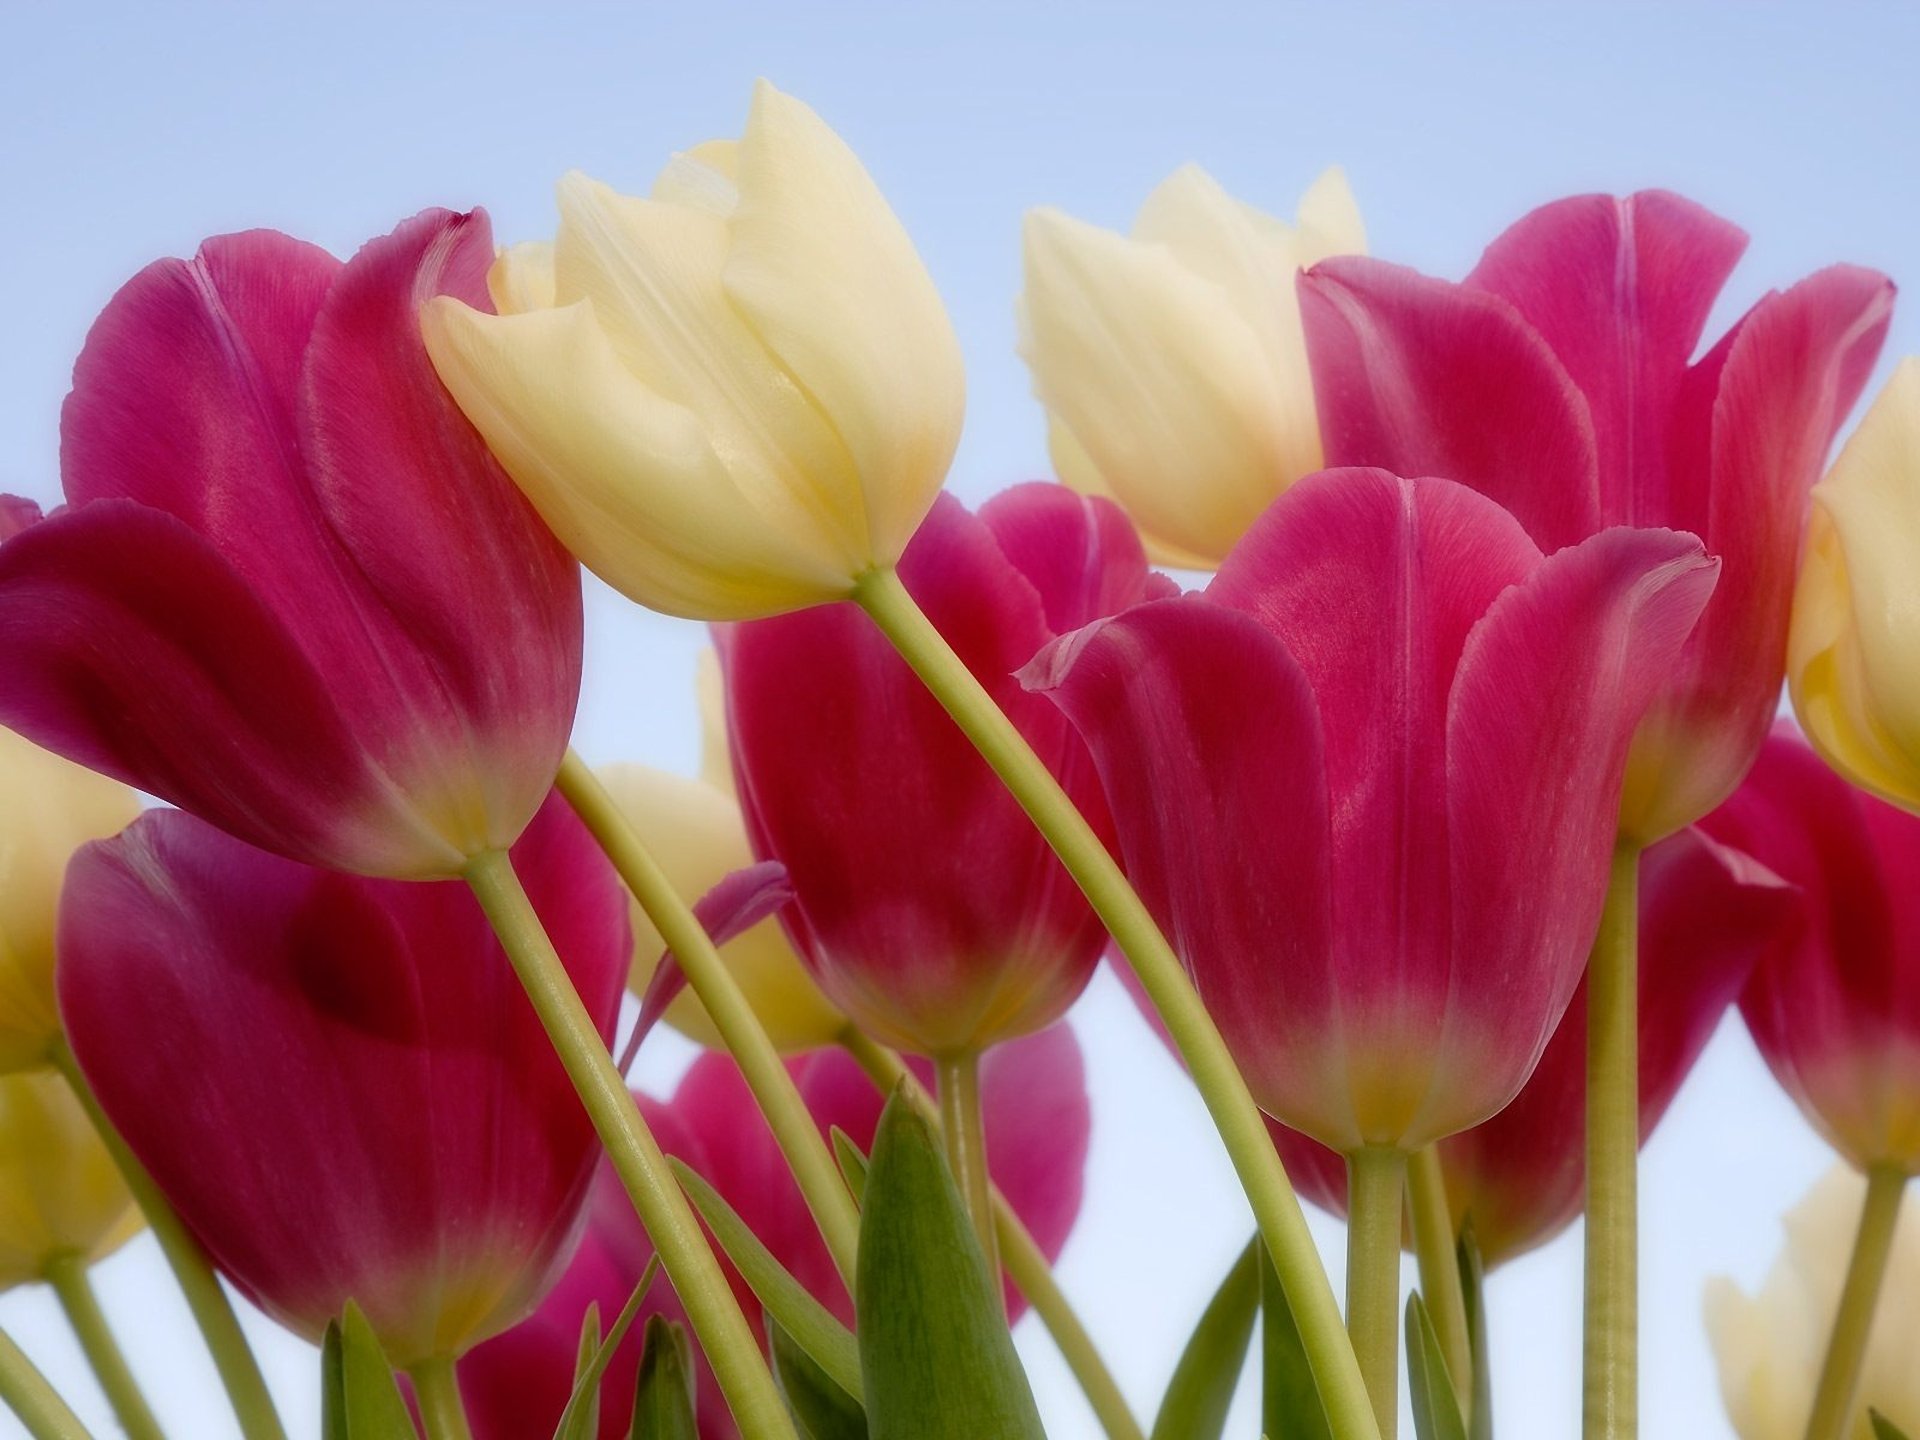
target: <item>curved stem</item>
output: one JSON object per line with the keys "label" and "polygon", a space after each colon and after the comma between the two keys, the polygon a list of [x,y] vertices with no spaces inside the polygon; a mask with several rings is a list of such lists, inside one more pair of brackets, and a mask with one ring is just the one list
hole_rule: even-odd
{"label": "curved stem", "polygon": [[1458,1240],[1450,1211],[1438,1147],[1431,1144],[1412,1154],[1407,1161],[1407,1196],[1423,1298],[1427,1306],[1465,1418],[1470,1418],[1473,1363],[1458,1253]]}
{"label": "curved stem", "polygon": [[67,1251],[50,1259],[44,1272],[119,1423],[130,1440],[164,1440],[163,1433],[142,1392],[107,1321],[90,1280],[83,1256]]}
{"label": "curved stem", "polygon": [[1187,1067],[1232,1160],[1294,1316],[1336,1440],[1377,1440],[1378,1431],[1359,1366],[1341,1324],[1339,1308],[1299,1204],[1258,1109],[1220,1035],[1155,921],[1105,846],[1046,767],[917,605],[891,567],[863,576],[853,596],[948,712],[1040,830],[1106,926],[1147,993]]}
{"label": "curved stem", "polygon": [[[1075,1377],[1109,1440],[1144,1440],[1144,1435],[1117,1383],[1055,1277],[1048,1259],[1005,1197],[995,1186],[992,1192],[999,1246],[1007,1274],[1041,1319]],[[882,1095],[889,1095],[904,1079],[910,1099],[937,1126],[939,1119],[932,1101],[896,1054],[850,1025],[840,1040],[843,1047],[866,1072]]]}
{"label": "curved stem", "polygon": [[1639,1142],[1637,956],[1639,848],[1623,839],[1615,850],[1605,906],[1588,967],[1588,1044],[1586,1106],[1586,1190],[1584,1340],[1584,1440],[1633,1440],[1637,1432],[1637,1160]]}
{"label": "curved stem", "polygon": [[743,1435],[749,1440],[796,1440],[793,1424],[776,1389],[759,1343],[744,1319],[687,1202],[552,945],[504,851],[485,853],[471,861],[465,875],[501,942],[666,1269]]}
{"label": "curved stem", "polygon": [[1347,1270],[1347,1327],[1365,1380],[1382,1440],[1393,1440],[1398,1418],[1399,1327],[1402,1195],[1406,1172],[1406,1155],[1395,1149],[1369,1146],[1347,1156],[1349,1207]]}
{"label": "curved stem", "polygon": [[975,1052],[935,1062],[942,1134],[949,1166],[963,1196],[991,1276],[999,1277],[1001,1268],[985,1142],[984,1124],[979,1085],[979,1054]]}
{"label": "curved stem", "polygon": [[5,1331],[0,1331],[0,1398],[21,1422],[33,1440],[91,1440],[90,1434],[80,1420]]}
{"label": "curved stem", "polygon": [[65,1040],[60,1040],[50,1053],[50,1061],[66,1080],[115,1163],[163,1252],[205,1341],[245,1440],[287,1440],[266,1382],[227,1295],[204,1252],[173,1211],[161,1190],[106,1116]]}
{"label": "curved stem", "polygon": [[843,1278],[851,1289],[856,1270],[859,1215],[825,1140],[806,1107],[787,1068],[710,937],[595,776],[575,752],[569,751],[559,773],[559,788],[591,832],[677,958],[689,984],[718,1029],[774,1135]]}
{"label": "curved stem", "polygon": [[428,1440],[473,1440],[452,1360],[440,1357],[419,1364],[407,1371],[419,1403],[421,1417]]}
{"label": "curved stem", "polygon": [[1854,1408],[1860,1373],[1888,1257],[1892,1246],[1907,1177],[1903,1171],[1880,1165],[1869,1170],[1861,1217],[1807,1427],[1806,1440],[1843,1440]]}

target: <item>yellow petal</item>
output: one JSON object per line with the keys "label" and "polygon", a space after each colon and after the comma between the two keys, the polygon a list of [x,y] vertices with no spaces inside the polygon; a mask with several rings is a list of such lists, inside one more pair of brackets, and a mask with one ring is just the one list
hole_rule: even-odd
{"label": "yellow petal", "polygon": [[738,206],[738,142],[717,139],[673,155],[656,179],[650,197],[657,202],[683,206],[721,217],[730,217]]}
{"label": "yellow petal", "polygon": [[527,242],[501,250],[489,272],[488,284],[491,297],[498,314],[509,315],[551,308],[556,304],[554,248],[549,242]]}
{"label": "yellow petal", "polygon": [[1367,253],[1367,237],[1361,214],[1342,167],[1332,165],[1317,178],[1299,201],[1295,231],[1295,263],[1305,269],[1330,256]]}
{"label": "yellow petal", "polygon": [[110,1253],[141,1229],[141,1218],[112,1161],[64,1079],[49,1070],[0,1077],[0,1290],[37,1279],[50,1258],[66,1252],[97,1260]]}

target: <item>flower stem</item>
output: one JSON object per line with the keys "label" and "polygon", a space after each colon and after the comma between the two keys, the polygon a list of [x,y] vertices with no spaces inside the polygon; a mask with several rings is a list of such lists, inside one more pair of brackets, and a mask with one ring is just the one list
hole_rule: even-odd
{"label": "flower stem", "polygon": [[[992,1193],[999,1247],[1007,1274],[1041,1319],[1083,1391],[1109,1440],[1144,1440],[1144,1436],[1114,1378],[1064,1292],[1060,1289],[1048,1260],[1004,1195],[994,1186]],[[888,1095],[904,1080],[907,1095],[926,1118],[938,1125],[939,1117],[931,1099],[896,1054],[850,1025],[840,1040],[843,1047],[868,1074],[881,1094]]]}
{"label": "flower stem", "polygon": [[501,942],[666,1269],[743,1435],[749,1440],[797,1440],[792,1422],[776,1389],[759,1343],[744,1319],[676,1181],[565,970],[503,850],[475,856],[464,874]]}
{"label": "flower stem", "polygon": [[1398,1415],[1399,1315],[1402,1197],[1407,1165],[1405,1153],[1388,1147],[1368,1146],[1347,1156],[1349,1205],[1347,1268],[1347,1327],[1365,1380],[1382,1440],[1394,1440]]}
{"label": "flower stem", "polygon": [[421,1417],[428,1440],[473,1440],[452,1359],[437,1356],[408,1370],[419,1404]]}
{"label": "flower stem", "polygon": [[1606,901],[1588,968],[1588,1043],[1586,1109],[1586,1184],[1584,1362],[1584,1440],[1634,1440],[1637,1430],[1637,1160],[1639,1142],[1637,956],[1639,846],[1622,839],[1615,849]]}
{"label": "flower stem", "polygon": [[33,1440],[91,1440],[91,1436],[80,1420],[5,1331],[0,1331],[0,1398],[21,1422]]}
{"label": "flower stem", "polygon": [[941,1126],[949,1166],[963,1197],[990,1274],[996,1279],[995,1293],[1000,1295],[1001,1266],[985,1144],[984,1123],[979,1084],[979,1052],[971,1052],[935,1062]]}
{"label": "flower stem", "polygon": [[268,1388],[229,1299],[204,1252],[174,1212],[163,1193],[108,1119],[66,1042],[61,1039],[50,1053],[51,1062],[67,1081],[109,1153],[163,1252],[207,1345],[245,1440],[287,1440]]}
{"label": "flower stem", "polygon": [[1842,1440],[1849,1430],[1862,1364],[1907,1181],[1905,1172],[1890,1166],[1876,1166],[1867,1171],[1867,1186],[1860,1222],[1806,1430],[1807,1440]]}
{"label": "flower stem", "polygon": [[859,1215],[826,1143],[806,1107],[786,1067],[740,987],[703,927],[595,776],[575,752],[569,751],[560,768],[559,786],[673,952],[739,1068],[776,1139],[841,1274],[850,1287],[856,1273]]}
{"label": "flower stem", "polygon": [[163,1432],[143,1395],[105,1316],[87,1273],[85,1258],[73,1252],[64,1252],[49,1259],[44,1272],[119,1423],[130,1440],[163,1440]]}
{"label": "flower stem", "polygon": [[1470,1408],[1473,1366],[1458,1252],[1458,1240],[1450,1210],[1438,1148],[1431,1144],[1413,1153],[1407,1161],[1407,1196],[1422,1294],[1435,1328],[1453,1385],[1465,1412]]}
{"label": "flower stem", "polygon": [[1212,1117],[1240,1179],[1290,1305],[1336,1440],[1377,1440],[1378,1432],[1359,1367],[1340,1321],[1339,1309],[1295,1194],[1268,1134],[1267,1127],[1223,1041],[1166,939],[1102,841],[1034,752],[914,601],[891,567],[873,570],[858,583],[854,597],[988,762],[1058,855],[1114,938],[1164,1023]]}

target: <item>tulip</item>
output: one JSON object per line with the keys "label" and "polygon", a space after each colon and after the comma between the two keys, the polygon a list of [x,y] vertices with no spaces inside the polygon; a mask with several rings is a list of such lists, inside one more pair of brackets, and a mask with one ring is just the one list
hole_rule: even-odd
{"label": "tulip", "polygon": [[[217,1265],[243,1293],[296,1333],[315,1339],[351,1298],[359,1303],[395,1364],[414,1370],[444,1362],[526,1316],[565,1261],[599,1153],[590,1124],[480,911],[463,886],[371,880],[311,869],[251,848],[180,812],[154,812],[75,859],[61,913],[60,999],[74,1053],[107,1114]],[[555,799],[516,845],[513,859],[605,1043],[611,1035],[628,954],[624,895],[579,822]]]}
{"label": "tulip", "polygon": [[1814,496],[1811,532],[1793,604],[1788,666],[1794,706],[1809,738],[1827,761],[1855,783],[1909,810],[1920,811],[1920,672],[1914,667],[1916,597],[1913,558],[1920,550],[1920,358],[1901,362]]}
{"label": "tulip", "polygon": [[114,835],[140,812],[136,796],[124,786],[63,760],[0,727],[0,1073],[44,1066],[61,1033],[54,987],[54,923],[63,879],[71,854],[86,842]]}
{"label": "tulip", "polygon": [[1025,226],[1026,289],[1020,303],[1022,350],[1049,418],[1049,446],[1058,475],[1075,490],[1115,498],[1139,526],[1152,557],[1165,563],[1212,570],[1279,492],[1322,465],[1322,450],[1295,290],[1296,272],[1328,256],[1365,251],[1364,229],[1342,172],[1329,168],[1306,193],[1292,226],[1236,200],[1196,165],[1178,170],[1148,197],[1128,238],[1044,208],[1030,213]]}
{"label": "tulip", "polygon": [[65,1080],[49,1072],[0,1076],[0,1291],[43,1278],[52,1262],[75,1258],[88,1265],[106,1257],[141,1230],[141,1217],[112,1160]]}
{"label": "tulip", "polygon": [[509,250],[491,276],[498,316],[454,298],[427,307],[426,341],[442,378],[547,522],[590,569],[636,601],[672,615],[744,620],[849,596],[861,575],[896,561],[942,483],[959,435],[965,391],[959,349],[937,293],[899,222],[854,154],[807,106],[761,82],[740,140],[705,144],[672,161],[646,198],[628,197],[576,173],[559,185],[560,228],[553,244]]}
{"label": "tulip", "polygon": [[1660,191],[1626,197],[1582,196],[1543,206],[1498,238],[1463,284],[1447,283],[1369,259],[1330,259],[1301,280],[1301,304],[1328,463],[1380,465],[1408,474],[1443,474],[1500,500],[1549,552],[1614,524],[1669,526],[1697,534],[1725,568],[1713,599],[1640,729],[1623,794],[1622,837],[1642,846],[1703,816],[1734,790],[1752,761],[1775,711],[1785,663],[1789,600],[1810,490],[1837,429],[1864,385],[1887,329],[1894,287],[1876,272],[1838,265],[1760,301],[1696,361],[1706,320],[1745,243],[1744,233],[1688,201]]}
{"label": "tulip", "polygon": [[471,856],[510,844],[545,798],[566,745],[579,683],[581,623],[577,567],[542,526],[434,378],[417,331],[418,307],[441,292],[483,304],[491,241],[485,216],[426,211],[342,264],[317,248],[266,230],[208,240],[192,261],[157,261],[116,294],[89,334],[63,414],[61,462],[67,507],[0,544],[0,647],[9,656],[0,720],[64,756],[174,802],[246,841],[302,862],[402,879],[455,875]]}
{"label": "tulip", "polygon": [[[468,1355],[459,1370],[477,1440],[518,1440],[551,1433],[569,1393],[582,1318],[589,1304],[597,1305],[603,1330],[625,1304],[651,1256],[651,1247],[607,1171],[596,1185],[586,1235],[565,1275],[532,1318]],[[722,1054],[697,1059],[669,1102],[641,1098],[641,1106],[664,1147],[703,1174],[799,1281],[845,1323],[853,1323],[853,1305],[736,1067]],[[1051,1261],[1063,1248],[1079,1209],[1090,1119],[1081,1054],[1069,1026],[1062,1024],[1001,1047],[985,1058],[981,1080],[990,1121],[990,1169],[1005,1195]],[[838,1127],[864,1149],[871,1145],[884,1098],[844,1052],[826,1049],[788,1062],[822,1134]],[[602,1383],[601,1437],[625,1437],[642,1326],[636,1324]],[[738,1433],[726,1417],[702,1361],[701,1433],[704,1440],[732,1440]],[[640,1312],[679,1317],[678,1302],[664,1280],[656,1280]],[[763,1334],[760,1307],[742,1284],[737,1295]],[[1020,1316],[1024,1303],[1010,1285],[1006,1296],[1012,1318]]]}
{"label": "tulip", "polygon": [[[1803,1440],[1825,1341],[1840,1300],[1848,1250],[1866,1186],[1859,1175],[1836,1165],[1813,1188],[1785,1220],[1786,1245],[1757,1296],[1748,1297],[1724,1277],[1709,1281],[1705,1299],[1706,1320],[1718,1364],[1723,1399],[1739,1440]],[[1912,1361],[1920,1340],[1920,1205],[1910,1199],[1900,1209],[1892,1237],[1886,1302],[1873,1326],[1856,1403],[1845,1418],[1845,1440],[1876,1440],[1867,1409],[1877,1409],[1906,1434],[1920,1433],[1920,1371]]]}

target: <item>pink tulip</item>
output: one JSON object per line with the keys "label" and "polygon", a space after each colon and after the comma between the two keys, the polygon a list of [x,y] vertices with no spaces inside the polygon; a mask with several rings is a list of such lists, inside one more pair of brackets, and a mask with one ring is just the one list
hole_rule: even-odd
{"label": "pink tulip", "polygon": [[[568,1396],[582,1318],[589,1303],[597,1305],[603,1330],[614,1322],[653,1253],[613,1175],[604,1167],[595,1188],[587,1234],[566,1274],[531,1320],[471,1353],[459,1370],[477,1440],[518,1440],[551,1434]],[[854,1321],[851,1301],[763,1121],[730,1058],[710,1052],[695,1063],[670,1101],[640,1100],[661,1145],[707,1177],[790,1272],[848,1325]],[[1062,1024],[994,1049],[982,1062],[990,1171],[1049,1259],[1059,1255],[1079,1211],[1090,1119],[1080,1050],[1069,1026]],[[870,1145],[884,1101],[866,1076],[842,1051],[822,1049],[788,1062],[822,1134],[837,1126],[865,1149]],[[600,1435],[606,1440],[625,1436],[642,1327],[637,1324],[603,1382]],[[702,1363],[701,1432],[705,1440],[732,1440],[737,1434]],[[678,1302],[663,1277],[651,1289],[641,1313],[682,1317]],[[742,1284],[735,1288],[756,1331],[762,1330],[761,1308]],[[1006,1301],[1015,1320],[1026,1308],[1010,1285]],[[916,1064],[924,1082],[931,1068]]]}
{"label": "pink tulip", "polygon": [[[565,1259],[600,1151],[589,1122],[477,904],[462,884],[379,881],[313,869],[254,849],[179,811],[149,812],[119,838],[87,847],[71,865],[60,920],[59,996],[71,1043],[107,1112],[222,1272],[270,1315],[310,1339],[355,1298],[398,1365],[455,1355],[527,1315]],[[628,962],[626,896],[579,821],[555,798],[514,848],[515,865],[604,1039],[611,1036]]]}
{"label": "pink tulip", "polygon": [[[830,999],[872,1034],[917,1054],[960,1055],[1057,1020],[1085,985],[1105,943],[1104,931],[1063,866],[963,734],[864,615],[848,604],[732,626],[720,634],[736,773],[755,851],[786,864],[797,899],[785,914],[796,948]],[[1024,694],[1013,674],[1051,638],[1142,599],[1151,585],[1138,539],[1119,509],[1052,485],[1016,486],[973,514],[942,496],[906,552],[899,569],[906,586],[1099,830],[1110,830],[1091,761],[1071,725],[1045,700]]]}
{"label": "pink tulip", "polygon": [[181,805],[244,840],[303,862],[402,879],[454,875],[471,855],[510,844],[545,798],[566,745],[580,678],[581,617],[577,565],[547,532],[437,382],[417,330],[420,306],[439,293],[484,306],[493,245],[485,215],[426,211],[342,264],[320,249],[267,230],[210,239],[192,261],[157,261],[116,294],[89,334],[62,417],[62,471],[68,506],[0,546],[0,647],[9,657],[0,720],[50,749]]}
{"label": "pink tulip", "polygon": [[1809,493],[1837,429],[1859,394],[1886,334],[1894,287],[1878,272],[1838,265],[1760,301],[1700,359],[1693,359],[1710,312],[1747,239],[1738,229],[1676,195],[1648,191],[1623,199],[1590,194],[1537,209],[1494,242],[1467,281],[1456,285],[1363,257],[1326,260],[1299,282],[1327,462],[1448,476],[1503,503],[1546,551],[1573,543],[1609,525],[1667,526],[1697,534],[1725,566],[1715,596],[1647,714],[1630,763],[1621,816],[1625,834],[1646,843],[1698,819],[1731,793],[1751,763],[1775,709],[1783,675],[1788,611]]}
{"label": "pink tulip", "polygon": [[1764,950],[1739,1003],[1748,1028],[1776,1078],[1829,1143],[1860,1169],[1883,1166],[1920,1174],[1920,818],[1847,784],[1821,761],[1790,724],[1782,721],[1768,738],[1750,777],[1734,797],[1705,823],[1716,837],[1748,853],[1797,889],[1796,921]]}
{"label": "pink tulip", "polygon": [[[1638,958],[1641,982],[1639,1066],[1640,1134],[1643,1145],[1659,1123],[1753,967],[1756,957],[1793,918],[1794,892],[1752,860],[1690,828],[1648,849],[1642,859]],[[1492,1267],[1553,1239],[1583,1211],[1585,1178],[1586,989],[1584,978],[1532,1075],[1512,1101],[1488,1121],[1438,1142],[1454,1224],[1471,1224],[1482,1258]],[[1337,1215],[1345,1212],[1346,1172],[1343,1158],[1302,1135],[1271,1124],[1289,1174],[1301,1193]]]}
{"label": "pink tulip", "polygon": [[1601,912],[1613,844],[1611,820],[1632,729],[1710,592],[1716,568],[1690,536],[1615,528],[1545,559],[1508,513],[1455,483],[1352,469],[1310,476],[1280,498],[1230,554],[1205,593],[1144,604],[1056,643],[1029,667],[1029,684],[1051,695],[1085,735],[1101,773],[1130,875],[1181,955],[1263,1109],[1345,1154],[1372,1145],[1409,1150],[1487,1119],[1521,1088],[1573,993]]}

